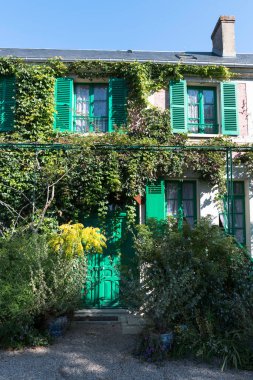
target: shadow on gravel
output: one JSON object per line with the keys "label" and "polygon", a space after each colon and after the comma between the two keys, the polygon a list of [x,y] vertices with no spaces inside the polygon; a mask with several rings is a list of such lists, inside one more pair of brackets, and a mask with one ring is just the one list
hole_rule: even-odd
{"label": "shadow on gravel", "polygon": [[223,373],[217,368],[197,363],[186,361],[170,361],[159,367],[152,364],[143,363],[132,357],[131,353],[135,344],[135,336],[129,335],[122,335],[120,329],[119,325],[113,324],[108,325],[75,323],[63,338],[58,338],[51,347],[47,348],[28,349],[24,351],[6,352],[0,353],[0,380],[24,379],[29,380],[59,380],[63,379],[84,380],[96,379],[119,380],[192,380],[214,379],[225,380],[253,380],[253,374],[245,371],[230,371]]}

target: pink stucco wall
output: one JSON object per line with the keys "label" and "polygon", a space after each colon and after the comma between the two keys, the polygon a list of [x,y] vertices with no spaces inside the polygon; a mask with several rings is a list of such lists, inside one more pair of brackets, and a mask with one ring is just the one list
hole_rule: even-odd
{"label": "pink stucco wall", "polygon": [[166,110],[164,109],[168,108],[167,92],[163,89],[159,91],[154,93],[152,96],[152,101],[153,105],[163,110]]}
{"label": "pink stucco wall", "polygon": [[246,83],[238,83],[237,87],[238,95],[238,101],[239,121],[239,135],[244,137],[248,135],[248,117],[247,104],[247,100]]}

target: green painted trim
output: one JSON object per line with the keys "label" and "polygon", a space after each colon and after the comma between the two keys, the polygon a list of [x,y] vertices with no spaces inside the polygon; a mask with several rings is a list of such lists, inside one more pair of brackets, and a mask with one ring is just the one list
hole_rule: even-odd
{"label": "green painted trim", "polygon": [[108,112],[109,120],[109,125],[108,129],[109,133],[114,131],[114,125],[121,127],[122,125],[126,126],[127,114],[127,98],[128,94],[126,80],[123,78],[115,78],[111,77],[109,80],[109,92],[108,96],[109,100],[109,114]]}
{"label": "green painted trim", "polygon": [[0,132],[8,132],[14,130],[15,107],[16,105],[16,80],[14,76],[2,76],[0,79],[0,116]]}
{"label": "green painted trim", "polygon": [[[187,111],[188,107],[187,100],[187,86],[185,80],[178,81],[170,81],[169,85],[170,101],[170,109],[171,121],[171,125],[173,132],[178,133],[183,133],[187,132]],[[183,87],[183,91],[180,95],[180,85],[184,86]]]}
{"label": "green painted trim", "polygon": [[164,220],[166,219],[165,196],[165,181],[161,179],[158,179],[155,183],[149,184],[146,187],[146,220],[150,218],[155,218],[158,220]]}
{"label": "green painted trim", "polygon": [[[54,121],[53,126],[54,130],[57,130],[64,133],[73,132],[73,96],[74,92],[73,83],[73,78],[61,77],[63,78],[56,78],[55,81],[54,92],[55,90],[54,98],[55,96],[55,109],[56,111],[54,117]],[[57,95],[59,90],[59,96]]]}
{"label": "green painted trim", "polygon": [[113,132],[113,124],[112,120],[113,104],[113,100],[112,93],[111,82],[109,82],[108,91],[108,132]]}
{"label": "green painted trim", "polygon": [[[240,195],[235,194],[233,190],[232,209],[232,233],[235,237],[235,233],[237,229],[242,229],[243,231],[243,240],[242,244],[246,244],[246,224],[245,205],[245,185],[244,181],[233,181],[233,185],[238,184],[238,183],[242,184],[243,193]],[[242,214],[243,216],[243,227],[241,228],[236,228],[235,225],[235,215],[237,215],[238,214]],[[235,210],[235,205],[234,203],[236,199],[240,199],[242,200],[243,208],[242,213],[236,213]],[[233,188],[234,190],[234,185]]]}
{"label": "green painted trim", "polygon": [[[237,136],[239,133],[239,128],[238,109],[237,89],[237,83],[233,82],[222,82],[221,85],[221,105],[222,125],[222,134],[227,135]],[[234,87],[234,96],[235,94],[234,102],[234,106],[230,107],[224,105],[225,101],[224,95],[225,96],[224,90],[224,86],[229,86],[229,85]],[[229,130],[226,126],[225,114],[225,110],[228,110],[235,111],[235,120],[236,130]]]}
{"label": "green painted trim", "polygon": [[94,127],[92,123],[91,122],[90,118],[93,118],[94,114],[94,85],[92,84],[90,85],[89,86],[89,130],[90,132],[94,132]]}

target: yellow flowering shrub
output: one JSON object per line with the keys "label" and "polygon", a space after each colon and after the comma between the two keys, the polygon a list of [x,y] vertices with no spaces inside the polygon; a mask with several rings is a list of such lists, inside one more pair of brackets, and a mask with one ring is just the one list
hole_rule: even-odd
{"label": "yellow flowering shrub", "polygon": [[98,228],[90,227],[84,227],[84,225],[80,223],[73,224],[67,223],[69,224],[64,224],[59,227],[60,233],[52,236],[50,240],[49,244],[53,251],[58,253],[62,252],[68,257],[81,256],[85,253],[102,253],[104,248],[106,248],[106,237],[102,234]]}

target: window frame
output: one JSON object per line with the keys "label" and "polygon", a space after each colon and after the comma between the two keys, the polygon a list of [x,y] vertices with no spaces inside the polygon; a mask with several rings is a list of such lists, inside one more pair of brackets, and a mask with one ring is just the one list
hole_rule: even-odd
{"label": "window frame", "polygon": [[[232,219],[231,228],[232,235],[236,238],[236,230],[243,230],[243,242],[241,242],[237,241],[241,244],[245,245],[246,243],[246,223],[245,204],[245,185],[244,181],[233,181],[233,191],[232,200],[231,215]],[[243,217],[243,225],[240,229],[240,227],[235,227],[235,222],[236,218],[234,217],[237,215],[242,215]],[[242,203],[243,207],[242,212],[238,213],[239,212],[235,212],[235,200],[238,200],[242,200]],[[243,190],[242,194],[235,194],[234,190],[235,186],[235,184],[241,184]]]}
{"label": "window frame", "polygon": [[[187,108],[186,110],[187,116],[187,132],[190,134],[195,134],[199,135],[203,134],[210,135],[215,135],[219,134],[218,111],[218,87],[214,85],[207,86],[207,85],[203,86],[186,83]],[[192,123],[192,124],[189,123],[189,104],[188,89],[192,89],[196,90],[201,93],[201,98],[198,104],[199,117],[200,123],[196,124]],[[214,115],[215,123],[211,124],[204,123],[204,107],[205,105],[203,99],[204,99],[203,95],[203,91],[205,91],[206,90],[213,90],[214,92]],[[193,132],[189,131],[189,125],[193,125],[197,126],[198,128],[198,132]],[[212,127],[214,130],[211,132],[206,132],[204,128],[208,128]]]}
{"label": "window frame", "polygon": [[[74,101],[73,110],[73,123],[72,132],[74,133],[78,133],[83,134],[96,132],[97,133],[104,133],[109,132],[109,120],[110,116],[109,103],[109,84],[104,82],[98,82],[94,83],[86,82],[74,82],[74,89],[73,103]],[[86,118],[86,116],[81,116],[77,117],[76,110],[76,104],[77,106],[76,97],[76,87],[79,86],[89,86],[89,115],[87,116],[89,123],[89,130],[86,132],[78,132],[76,129],[76,120]],[[107,95],[106,102],[107,116],[105,117],[98,117],[94,116],[94,88],[99,86],[103,86],[106,87],[106,97]],[[106,119],[107,119],[106,128],[105,132],[100,130],[96,131],[93,125],[92,121],[97,119],[101,120]]]}

